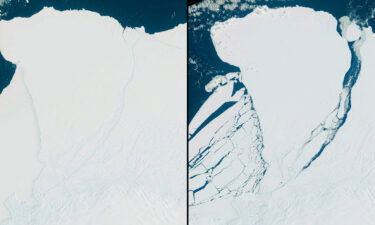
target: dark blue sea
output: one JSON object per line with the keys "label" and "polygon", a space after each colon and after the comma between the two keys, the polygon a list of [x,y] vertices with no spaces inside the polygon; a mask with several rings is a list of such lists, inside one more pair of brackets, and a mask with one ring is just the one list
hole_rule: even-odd
{"label": "dark blue sea", "polygon": [[[242,11],[238,10],[226,10],[222,7],[217,11],[212,11],[205,9],[200,9],[200,16],[192,15],[188,15],[188,35],[188,58],[188,121],[190,122],[199,109],[210,95],[204,90],[204,86],[215,76],[220,75],[224,75],[230,72],[238,72],[240,68],[222,61],[217,54],[210,36],[210,28],[217,22],[222,22],[230,18],[235,17],[240,18],[245,16],[252,12],[252,9]],[[375,0],[284,0],[276,0],[262,1],[257,1],[252,5],[259,6],[267,6],[270,8],[289,7],[298,6],[308,7],[318,11],[324,11],[333,15],[337,20],[343,16],[348,16],[358,21],[360,26],[365,27],[371,26],[374,31],[375,25],[375,19],[372,13],[375,8]],[[199,4],[196,0],[192,0],[195,4]]]}
{"label": "dark blue sea", "polygon": [[[146,32],[151,34],[171,29],[179,24],[186,23],[186,0],[29,0],[29,3],[25,0],[12,0],[0,6],[0,20],[10,20],[16,17],[30,17],[43,9],[43,7],[52,7],[57,10],[61,11],[74,9],[79,10],[84,9],[96,12],[103,16],[110,16],[118,20],[123,27],[144,27]],[[0,51],[0,94],[5,87],[9,85],[15,70],[15,66],[3,58]]]}

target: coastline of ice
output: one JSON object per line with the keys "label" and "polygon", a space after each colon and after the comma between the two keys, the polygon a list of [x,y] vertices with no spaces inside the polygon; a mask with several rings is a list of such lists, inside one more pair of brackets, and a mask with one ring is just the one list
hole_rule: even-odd
{"label": "coastline of ice", "polygon": [[[0,164],[3,168],[0,177],[2,181],[1,198],[7,209],[1,211],[2,225],[21,224],[121,224],[125,222],[131,224],[184,224],[186,216],[185,172],[186,146],[185,136],[186,100],[186,25],[180,25],[171,30],[150,35],[139,29],[123,28],[115,19],[84,10],[59,12],[51,8],[45,8],[30,18],[16,18],[10,21],[0,21],[0,50],[7,60],[17,64],[17,71],[10,85],[0,97],[0,131],[2,135],[2,159],[10,164]],[[17,180],[12,182],[15,175]]]}
{"label": "coastline of ice", "polygon": [[[218,199],[202,204],[195,205],[190,208],[192,224],[239,225],[270,225],[341,224],[345,225],[358,224],[365,225],[374,220],[375,215],[372,211],[375,186],[369,177],[372,173],[371,160],[373,156],[371,152],[374,120],[371,115],[375,108],[365,100],[374,96],[372,76],[375,70],[370,61],[374,58],[375,36],[368,27],[358,36],[358,27],[349,22],[343,25],[345,40],[336,30],[337,21],[330,14],[299,7],[276,9],[261,8],[241,19],[235,18],[217,24],[212,28],[211,33],[218,55],[225,61],[241,68],[241,79],[251,97],[257,114],[259,118],[264,148],[260,153],[267,164],[267,170],[261,182],[258,190]],[[355,63],[350,61],[354,54],[359,55],[361,69],[357,83],[349,89],[343,87],[345,74],[356,73]],[[230,108],[206,127],[219,127],[236,115],[236,108]],[[309,143],[309,149],[301,148],[317,125],[324,122],[328,124],[332,122],[332,128],[318,127],[324,135]],[[326,137],[332,137],[334,131],[333,138],[314,162],[304,171],[304,166],[319,150]],[[351,102],[349,108],[337,108],[338,119],[327,117],[339,103],[340,99]],[[205,131],[205,139],[221,139],[224,135]],[[250,142],[252,136],[243,133],[240,139],[243,143]],[[192,147],[205,145],[204,139],[197,134],[199,144],[195,143]],[[340,123],[341,113],[347,113],[345,124]],[[212,196],[212,192],[202,190],[201,195],[207,197]],[[231,152],[244,153],[244,149],[235,147]],[[354,52],[350,52],[348,42],[356,41],[353,45]],[[233,173],[219,179],[227,179],[237,177]],[[288,155],[297,155],[297,164],[293,164],[293,158]],[[221,147],[209,149],[214,152],[219,151]],[[251,155],[253,148],[246,151]],[[294,174],[302,170],[298,177]],[[335,127],[338,121],[341,127]],[[211,112],[200,112],[207,115]],[[216,105],[220,105],[220,101],[216,101]],[[206,159],[200,159],[204,164]]]}

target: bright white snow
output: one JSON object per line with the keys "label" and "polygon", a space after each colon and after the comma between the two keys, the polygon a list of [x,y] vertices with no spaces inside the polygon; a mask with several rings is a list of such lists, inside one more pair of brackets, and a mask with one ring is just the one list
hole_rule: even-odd
{"label": "bright white snow", "polygon": [[186,121],[186,25],[181,25],[171,30],[151,35],[145,33],[143,29],[124,29],[115,19],[87,11],[57,11],[51,8],[46,8],[30,18],[20,18],[0,22],[0,49],[5,58],[17,65],[17,71],[11,83],[0,97],[1,172],[0,176],[1,182],[0,201],[14,193],[5,203],[10,215],[2,208],[1,218],[9,217],[0,224],[65,224],[109,224],[113,225],[132,224],[142,225],[157,224],[184,224],[186,216],[185,171],[186,147],[185,141]]}
{"label": "bright white snow", "polygon": [[[331,225],[337,224],[346,225],[358,224],[363,225],[372,224],[375,219],[374,205],[375,201],[375,179],[373,171],[375,130],[374,106],[372,99],[375,94],[375,67],[373,62],[375,49],[375,35],[367,28],[362,35],[364,39],[363,44],[358,46],[362,62],[362,68],[358,82],[352,90],[352,106],[346,122],[338,132],[336,137],[317,160],[307,169],[292,179],[284,187],[279,185],[290,166],[282,159],[290,152],[297,152],[310,133],[336,106],[338,102],[344,76],[350,65],[350,52],[346,40],[335,31],[337,23],[331,15],[296,6],[295,8],[273,9],[262,8],[241,19],[232,19],[215,25],[211,31],[217,52],[223,60],[240,67],[242,80],[253,98],[255,108],[259,117],[263,133],[264,149],[263,154],[269,166],[264,178],[261,183],[259,192],[244,194],[230,198],[219,199],[190,208],[191,225]],[[204,138],[198,134],[189,147],[200,146],[205,140],[218,135],[207,129],[202,130]],[[206,127],[219,127],[223,121],[230,121],[225,116],[234,116],[234,108],[213,121]],[[221,103],[216,97],[214,110]],[[209,115],[211,112],[200,112],[200,115]],[[244,135],[241,140],[252,138]],[[312,149],[321,145],[312,144]],[[206,104],[205,109],[213,109]],[[225,85],[219,89],[226,90]],[[240,147],[237,151],[244,152]],[[230,82],[227,88],[231,89]],[[213,96],[220,94],[214,92]],[[227,102],[227,97],[222,102]]]}
{"label": "bright white snow", "polygon": [[264,138],[264,159],[271,164],[267,175],[273,181],[278,181],[283,174],[270,174],[281,172],[277,167],[284,167],[282,159],[287,153],[298,150],[309,136],[311,131],[336,107],[342,87],[342,82],[345,74],[350,65],[350,52],[345,41],[336,31],[337,22],[330,14],[322,12],[314,12],[312,9],[298,7],[294,8],[282,8],[273,10],[262,8],[241,19],[231,19],[225,22],[217,24],[211,30],[216,49],[220,57],[225,61],[240,67],[244,83],[254,100],[254,105],[259,116]]}

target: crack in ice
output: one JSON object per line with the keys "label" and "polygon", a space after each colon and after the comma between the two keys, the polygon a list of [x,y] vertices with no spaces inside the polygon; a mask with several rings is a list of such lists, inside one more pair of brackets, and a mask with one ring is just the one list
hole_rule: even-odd
{"label": "crack in ice", "polygon": [[[255,192],[267,169],[267,164],[262,156],[263,144],[263,136],[260,125],[259,119],[250,96],[245,90],[240,99],[222,112],[224,114],[231,110],[235,110],[233,119],[229,119],[222,122],[214,132],[214,135],[208,140],[208,144],[201,147],[196,155],[189,161],[190,175],[189,174],[191,199],[190,205],[197,205],[220,198],[234,196],[238,196],[246,192]],[[220,114],[210,120],[213,123],[222,115]],[[197,129],[196,135],[200,135],[201,129]],[[227,172],[233,175],[228,177]],[[195,139],[195,134],[191,139]]]}
{"label": "crack in ice", "polygon": [[292,164],[302,164],[297,161],[303,159],[304,149],[315,139],[321,136],[325,136],[324,140],[320,147],[315,154],[311,157],[309,161],[304,164],[302,168],[293,168],[293,165],[289,165],[289,169],[292,171],[296,171],[297,175],[304,170],[310,167],[313,162],[322,154],[325,149],[334,139],[337,133],[340,129],[345,123],[351,108],[351,95],[352,89],[356,83],[360,73],[361,67],[361,60],[360,53],[359,49],[365,39],[365,34],[363,31],[361,38],[354,42],[348,42],[348,46],[350,50],[352,56],[351,61],[351,65],[345,75],[343,82],[343,88],[340,94],[339,99],[339,103],[334,109],[317,127],[312,130],[309,138],[308,139],[299,150],[295,159]]}

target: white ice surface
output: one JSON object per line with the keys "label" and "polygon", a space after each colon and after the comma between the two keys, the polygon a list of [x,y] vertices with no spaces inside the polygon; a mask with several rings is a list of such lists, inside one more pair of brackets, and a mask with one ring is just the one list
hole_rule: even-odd
{"label": "white ice surface", "polygon": [[[191,225],[354,225],[371,225],[375,219],[375,179],[374,168],[375,112],[375,105],[372,100],[375,95],[375,65],[373,61],[375,57],[375,36],[369,28],[364,31],[365,40],[360,48],[362,63],[362,68],[359,79],[352,91],[352,106],[345,124],[340,129],[335,138],[318,159],[307,169],[284,186],[275,190],[271,187],[276,187],[288,165],[283,164],[283,157],[287,152],[297,151],[313,129],[331,112],[338,102],[344,76],[350,65],[350,52],[345,39],[336,32],[336,21],[331,15],[305,8],[265,9],[256,11],[243,18],[229,20],[215,25],[211,31],[216,50],[223,60],[240,67],[242,79],[254,101],[254,106],[258,114],[263,133],[265,161],[270,164],[258,192],[244,194],[230,198],[219,199],[190,208]],[[207,126],[219,126],[224,118],[220,117]],[[209,139],[209,135],[206,131],[204,135]],[[312,144],[312,148],[320,146]]]}
{"label": "white ice surface", "polygon": [[[264,159],[271,164],[268,175],[274,172],[275,166],[283,166],[281,160],[287,153],[298,150],[309,137],[311,131],[336,107],[342,87],[342,82],[345,74],[350,65],[350,52],[345,41],[336,31],[337,21],[327,13],[314,11],[307,8],[296,7],[271,10],[266,8],[256,11],[241,19],[231,19],[225,22],[217,24],[211,30],[213,40],[219,56],[225,61],[240,67],[243,81],[254,101],[254,105],[259,116],[264,138]],[[273,181],[279,179],[275,177]]]}
{"label": "white ice surface", "polygon": [[151,35],[145,33],[143,29],[124,29],[115,19],[87,11],[57,11],[51,8],[46,8],[30,18],[17,18],[10,21],[0,21],[0,49],[5,58],[17,65],[17,70],[11,83],[0,96],[0,133],[1,137],[0,176],[0,200],[6,203],[0,212],[3,225],[33,224],[38,225],[124,224],[145,225],[184,224],[186,220],[186,168],[185,164],[186,156],[186,25],[180,25],[171,30]]}

